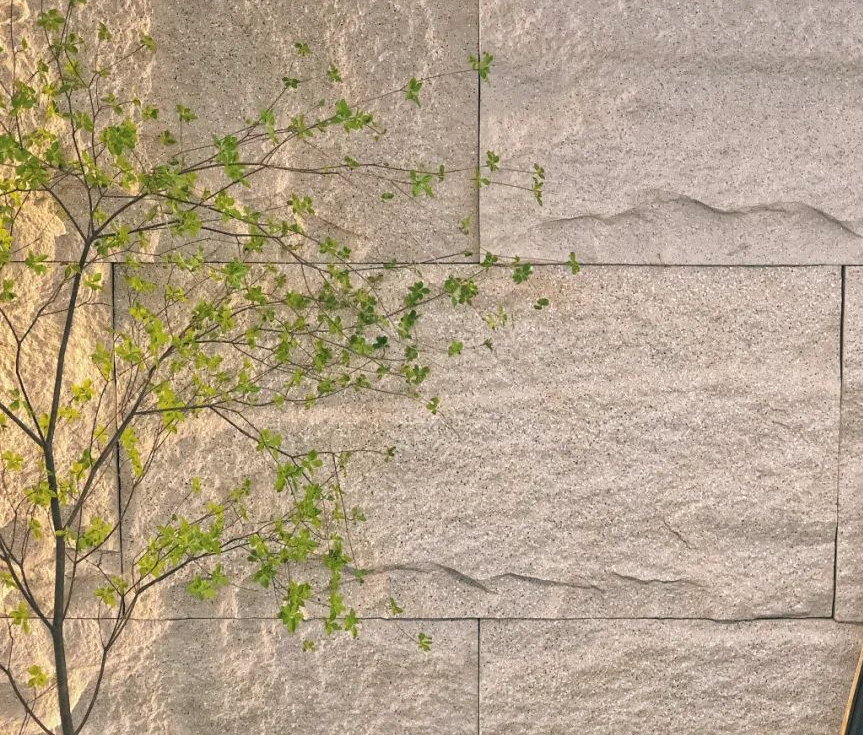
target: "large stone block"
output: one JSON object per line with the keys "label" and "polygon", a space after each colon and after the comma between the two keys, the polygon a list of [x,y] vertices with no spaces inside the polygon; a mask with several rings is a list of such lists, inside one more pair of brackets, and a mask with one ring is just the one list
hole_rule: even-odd
{"label": "large stone block", "polygon": [[[478,34],[476,5],[439,1],[370,3],[359,0],[269,0],[265,2],[221,0],[203,6],[166,0],[114,0],[75,9],[75,22],[86,39],[95,38],[97,22],[105,21],[113,34],[110,48],[131,49],[145,32],[156,39],[156,52],[140,54],[112,69],[114,75],[100,83],[99,95],[113,90],[119,99],[138,98],[158,107],[159,118],[140,125],[138,155],[148,164],[166,161],[181,148],[187,149],[186,164],[211,163],[214,136],[234,135],[273,103],[277,129],[286,129],[294,116],[304,116],[307,124],[331,116],[339,99],[376,116],[376,130],[348,133],[338,125],[309,139],[297,135],[269,159],[270,170],[250,176],[251,187],[232,190],[239,202],[276,216],[289,216],[291,195],[312,196],[317,214],[303,217],[305,230],[316,240],[330,236],[353,249],[353,259],[365,261],[424,261],[445,256],[476,255],[477,192],[471,180],[477,159],[477,83],[467,58],[476,52]],[[63,221],[50,199],[33,198],[18,229],[44,241],[43,248],[59,259],[74,259],[80,246],[71,226]],[[435,198],[416,198],[410,195],[410,168],[437,171],[441,163],[450,171],[444,183],[435,185]],[[211,232],[192,239],[215,259],[230,260],[240,251],[236,238]],[[20,33],[42,34],[35,24],[37,13],[23,0],[14,0],[15,26]],[[183,244],[166,231],[151,235],[150,251],[163,252]],[[212,164],[199,172],[201,184],[213,190],[227,183]],[[295,261],[290,253],[273,244],[254,257],[264,261]],[[412,77],[424,80],[418,105],[406,99],[403,89]],[[66,204],[83,221],[86,203],[67,187]],[[175,109],[181,103],[197,115],[195,122],[180,127]],[[143,221],[149,205],[132,210],[127,225]],[[306,259],[319,257],[315,243],[307,239],[301,255]],[[157,138],[169,128],[179,143],[166,148]],[[243,160],[255,161],[262,148],[244,148]],[[284,90],[284,77],[300,79],[299,89]],[[458,222],[471,218],[473,234],[463,235]],[[311,54],[300,58],[293,44],[306,42]],[[333,84],[327,76],[331,64],[344,80]],[[346,156],[367,165],[354,170],[346,167]],[[12,67],[0,65],[0,73],[9,82]],[[109,52],[104,43],[100,62]]]}
{"label": "large stone block", "polygon": [[[477,622],[421,622],[371,621],[363,623],[359,639],[353,641],[346,633],[318,640],[316,651],[302,653],[299,637],[289,635],[278,621],[178,621],[133,623],[127,634],[133,643],[119,651],[111,667],[102,700],[86,733],[164,733],[199,735],[301,731],[307,733],[364,732],[430,735],[444,732],[459,735],[475,734],[477,695]],[[420,629],[433,637],[431,653],[420,652],[414,638]]]}
{"label": "large stone block", "polygon": [[[477,17],[475,5],[436,0],[384,3],[290,0],[210,3],[206,11],[169,1],[151,0],[150,31],[159,43],[149,79],[151,95],[169,118],[177,101],[195,110],[199,118],[186,132],[202,144],[211,145],[211,134],[223,135],[243,127],[245,119],[254,118],[282,91],[282,76],[303,79],[298,90],[288,90],[275,110],[279,125],[286,126],[292,115],[305,114],[307,122],[330,115],[339,97],[374,113],[387,133],[379,138],[366,132],[348,134],[339,127],[309,139],[294,139],[272,161],[287,169],[256,176],[251,192],[236,195],[269,210],[284,210],[292,193],[312,196],[318,214],[307,221],[307,229],[316,236],[330,235],[353,248],[355,259],[382,262],[390,260],[422,260],[476,250],[475,238],[462,235],[457,225],[464,216],[475,220],[477,194],[470,181],[477,153],[476,74],[457,73],[469,68],[468,55],[476,53]],[[346,154],[361,162],[406,167],[446,167],[454,171],[432,199],[416,199],[404,193],[410,188],[387,179],[409,180],[407,171],[389,173],[379,168],[345,169]],[[436,77],[423,83],[420,107],[406,100],[401,89],[411,77]],[[204,245],[219,259],[234,257],[237,244],[216,238]],[[293,260],[288,254],[268,248],[261,260]],[[331,62],[340,71],[343,81],[334,85],[326,79]],[[299,58],[293,43],[307,42],[312,55]],[[391,190],[397,197],[385,202],[381,195]],[[336,166],[324,175],[313,170]],[[315,258],[314,249],[303,256]]]}
{"label": "large stone block", "polygon": [[482,45],[496,54],[493,81],[482,93],[481,147],[504,154],[504,165],[524,168],[541,161],[548,170],[544,210],[530,210],[515,190],[497,187],[482,190],[482,248],[558,261],[572,251],[586,263],[755,264],[835,264],[863,261],[860,134],[863,127],[861,74],[853,59],[863,30],[861,6],[851,0],[816,7],[804,0],[781,4],[732,0],[682,6],[676,2],[631,3],[481,0]]}
{"label": "large stone block", "polygon": [[860,559],[863,546],[863,488],[863,387],[863,298],[863,269],[849,267],[846,271],[844,299],[843,360],[843,382],[840,448],[839,511],[837,542],[836,598],[835,613],[839,620],[863,621],[863,564]]}
{"label": "large stone block", "polygon": [[[447,307],[425,318],[423,341],[443,345],[460,336],[468,347],[459,359],[437,358],[427,391],[442,398],[437,417],[411,402],[371,393],[322,402],[312,409],[254,415],[300,450],[398,447],[395,459],[387,464],[357,454],[343,480],[350,504],[362,506],[368,518],[351,537],[358,566],[373,570],[351,598],[363,615],[379,614],[391,594],[410,615],[483,617],[690,616],[730,619],[760,616],[825,616],[832,608],[839,391],[838,346],[840,279],[838,269],[684,269],[592,267],[574,277],[557,267],[543,267],[525,286],[516,286],[505,272],[494,273],[474,311],[456,312]],[[140,543],[157,516],[169,517],[190,476],[202,476],[205,486],[226,488],[249,475],[265,490],[271,479],[259,455],[233,428],[204,415],[164,447],[141,491],[143,499],[124,527],[127,543]],[[190,606],[179,588],[168,588],[140,610],[147,615],[273,615],[277,600],[232,591],[221,603]],[[497,304],[506,304],[511,324],[491,334],[496,351],[485,350],[482,317]],[[550,296],[552,305],[539,314],[530,306],[540,296]]]}
{"label": "large stone block", "polygon": [[[467,735],[475,733],[477,705],[477,621],[363,621],[356,641],[346,632],[327,637],[310,624],[292,636],[279,621],[183,620],[179,621],[135,621],[126,628],[111,651],[99,698],[81,735],[125,735],[169,732],[178,735],[282,732],[300,729],[306,733],[360,732]],[[79,724],[93,696],[101,652],[99,626],[93,621],[76,621],[67,626],[73,717]],[[15,673],[27,678],[24,668],[37,663],[50,675],[53,671],[49,641],[40,631],[17,641]],[[0,725],[18,733],[22,714],[5,678],[0,684]],[[39,701],[38,710],[49,728],[58,725],[52,709],[53,691]],[[420,630],[432,637],[431,652],[422,652],[415,641]],[[315,650],[303,652],[303,638],[315,642]],[[32,723],[26,734],[40,732]],[[102,634],[106,640],[109,629],[103,625]]]}
{"label": "large stone block", "polygon": [[570,733],[581,735],[711,733],[722,735],[750,735],[769,732],[779,735],[833,735],[838,731],[861,640],[861,628],[824,621],[769,621],[729,624],[695,621],[616,621],[561,621],[549,622],[483,621],[481,628],[480,734],[484,735]]}

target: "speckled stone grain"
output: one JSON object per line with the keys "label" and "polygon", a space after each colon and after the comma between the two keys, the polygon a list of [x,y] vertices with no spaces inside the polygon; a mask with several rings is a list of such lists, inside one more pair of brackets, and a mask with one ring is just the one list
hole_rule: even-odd
{"label": "speckled stone grain", "polygon": [[[343,481],[350,505],[362,506],[369,520],[352,532],[359,567],[374,570],[351,594],[362,614],[380,615],[390,594],[413,616],[649,617],[829,616],[832,606],[839,392],[838,339],[840,280],[838,269],[682,269],[589,267],[576,277],[550,266],[539,269],[526,286],[517,287],[505,272],[492,277],[473,317],[444,307],[425,321],[423,341],[444,346],[457,336],[471,346],[460,359],[438,359],[427,390],[441,397],[441,413],[434,417],[417,405],[376,395],[324,402],[309,411],[274,413],[256,417],[301,449],[398,448],[391,463],[356,457]],[[145,485],[142,516],[130,512],[125,539],[141,539],[153,513],[168,513],[185,480],[176,467],[225,488],[250,473],[266,493],[267,476],[229,428],[205,416],[166,446]],[[148,615],[274,614],[276,600],[265,599],[265,609],[230,590],[221,602],[192,607],[180,590],[168,587],[140,609]],[[479,318],[498,303],[507,305],[512,325],[492,333],[494,353],[479,346],[486,335]],[[539,314],[529,306],[540,296],[551,296],[552,306]]]}
{"label": "speckled stone grain", "polygon": [[555,0],[481,0],[482,45],[496,54],[491,83],[482,89],[481,150],[496,150],[507,167],[529,168],[537,161],[547,168],[545,208],[532,207],[516,190],[494,186],[483,190],[481,201],[483,250],[560,261],[572,250],[585,263],[745,264],[860,263],[863,259],[863,210],[860,136],[863,129],[863,87],[859,62],[863,24],[863,7],[852,0],[828,3],[728,0],[684,4],[671,0],[647,3],[588,1],[569,4]]}
{"label": "speckled stone grain", "polygon": [[481,678],[480,735],[544,735],[562,733],[584,735],[673,735],[705,733],[720,735],[836,735],[859,650],[861,628],[827,621],[768,621],[721,624],[705,621],[608,621],[483,621],[481,629]]}

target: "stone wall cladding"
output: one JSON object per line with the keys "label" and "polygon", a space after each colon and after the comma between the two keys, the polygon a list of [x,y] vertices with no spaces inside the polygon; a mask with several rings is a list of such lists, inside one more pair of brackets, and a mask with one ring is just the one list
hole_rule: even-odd
{"label": "stone wall cladding", "polygon": [[[669,735],[829,735],[837,731],[863,633],[863,272],[863,103],[863,7],[860,3],[757,0],[622,2],[547,0],[271,0],[196,4],[154,0],[116,0],[160,40],[159,53],[136,83],[157,99],[179,98],[216,129],[257,109],[284,72],[295,39],[329,48],[359,97],[420,73],[460,66],[479,41],[497,62],[488,86],[466,76],[429,85],[425,113],[383,108],[393,134],[385,152],[472,166],[479,152],[496,149],[507,165],[547,167],[546,205],[539,211],[509,189],[460,187],[420,208],[388,208],[338,185],[321,192],[322,204],[362,263],[423,260],[461,251],[519,254],[542,262],[524,295],[503,274],[492,281],[489,297],[512,307],[514,326],[498,335],[493,356],[467,354],[437,370],[442,417],[396,399],[356,398],[273,419],[301,448],[323,442],[353,446],[357,438],[409,436],[394,464],[357,463],[346,484],[370,518],[354,542],[372,574],[350,596],[363,617],[360,640],[329,639],[306,655],[275,619],[276,601],[269,595],[233,589],[214,603],[192,602],[179,587],[168,587],[142,605],[110,674],[92,732],[250,735],[300,726],[307,733]],[[202,419],[167,445],[148,487],[156,498],[170,497],[181,458],[192,474],[226,484],[256,468],[236,436]],[[160,507],[133,510],[123,530],[127,552]],[[438,341],[451,334],[453,316],[440,313],[424,327]],[[464,239],[451,223],[479,213],[480,237]],[[407,610],[405,622],[379,619],[390,594]],[[574,278],[560,266],[570,251],[589,266]],[[419,652],[413,638],[420,628],[434,637],[432,653]],[[287,177],[270,182],[274,196],[303,184]],[[530,302],[541,295],[553,302],[545,313],[532,316]]]}

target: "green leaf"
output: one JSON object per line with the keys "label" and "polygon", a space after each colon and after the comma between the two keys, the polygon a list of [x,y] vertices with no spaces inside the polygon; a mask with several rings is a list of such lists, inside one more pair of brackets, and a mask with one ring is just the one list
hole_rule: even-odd
{"label": "green leaf", "polygon": [[86,550],[98,547],[106,540],[113,529],[112,525],[95,515],[86,527],[82,531],[78,538],[76,546],[77,550]]}
{"label": "green leaf", "polygon": [[137,127],[132,120],[126,119],[120,126],[108,126],[100,133],[100,138],[105,144],[109,151],[115,156],[119,156],[126,152],[134,149],[137,144]]}
{"label": "green leaf", "polygon": [[284,76],[282,79],[283,84],[286,89],[297,89],[300,83],[300,79]]}
{"label": "green leaf", "polygon": [[310,48],[306,43],[302,42],[296,42],[294,45],[296,52],[299,56],[306,56],[311,53]]}
{"label": "green leaf", "polygon": [[472,70],[477,71],[480,81],[488,81],[491,66],[494,56],[486,52],[482,54],[482,58],[478,58],[472,55],[469,58],[469,62]]}
{"label": "green leaf", "polygon": [[108,41],[112,39],[112,34],[107,26],[104,22],[100,22],[98,28],[98,39],[101,41]]}
{"label": "green leaf", "polygon": [[47,271],[47,267],[45,264],[48,258],[48,254],[38,254],[31,252],[26,256],[25,263],[28,268],[38,275],[44,275]]}
{"label": "green leaf", "polygon": [[521,264],[514,267],[512,277],[514,282],[519,284],[527,281],[533,272],[533,267],[529,264]]}
{"label": "green leaf", "polygon": [[190,123],[197,119],[197,115],[189,108],[181,104],[176,104],[176,110],[179,120],[184,123]]}
{"label": "green leaf", "polygon": [[331,83],[339,83],[343,81],[340,71],[331,63],[328,68],[327,73],[327,77]]}
{"label": "green leaf", "polygon": [[570,251],[567,263],[568,267],[569,265],[570,270],[573,275],[578,274],[581,268],[579,264],[574,253]]}
{"label": "green leaf", "polygon": [[113,374],[113,361],[111,352],[100,343],[90,357],[92,361],[99,371],[104,380],[110,380]]}
{"label": "green leaf", "polygon": [[31,631],[29,622],[30,614],[30,608],[22,601],[20,601],[15,609],[9,612],[12,624],[21,628],[21,630],[25,635],[29,635]]}
{"label": "green leaf", "polygon": [[4,450],[0,455],[0,459],[2,462],[5,469],[13,472],[21,470],[23,463],[23,456],[12,450]]}
{"label": "green leaf", "polygon": [[151,52],[155,52],[156,48],[156,44],[154,39],[150,35],[145,34],[140,37],[140,43],[142,47]]}
{"label": "green leaf", "polygon": [[10,279],[0,279],[0,303],[7,303],[13,301],[18,297],[14,289],[14,281]]}
{"label": "green leaf", "polygon": [[43,671],[41,667],[37,665],[33,665],[27,669],[28,678],[26,684],[29,688],[40,688],[46,686],[50,680],[48,675]]}
{"label": "green leaf", "polygon": [[533,305],[533,308],[537,310],[541,310],[548,306],[549,306],[550,302],[548,298],[543,297],[538,299]]}
{"label": "green leaf", "polygon": [[432,174],[423,173],[413,170],[409,172],[410,177],[411,191],[411,195],[416,197],[422,194],[430,198],[434,197],[432,186],[433,178]]}
{"label": "green leaf", "polygon": [[463,342],[455,340],[449,344],[447,352],[450,357],[461,354],[463,349]]}
{"label": "green leaf", "polygon": [[117,603],[116,590],[112,587],[99,587],[94,590],[94,596],[109,607],[115,607]]}
{"label": "green leaf", "polygon": [[545,171],[543,167],[538,164],[534,164],[532,183],[532,191],[537,202],[541,207],[543,204],[543,190],[545,179]]}
{"label": "green leaf", "polygon": [[420,631],[417,638],[418,646],[422,651],[429,652],[431,649],[432,642],[432,638],[425,633]]}
{"label": "green leaf", "polygon": [[298,583],[291,581],[279,612],[279,618],[286,627],[289,632],[295,632],[304,618],[302,611],[303,607],[312,594],[312,589],[308,583]]}
{"label": "green leaf", "polygon": [[491,172],[497,171],[499,169],[500,157],[496,155],[493,151],[486,151],[486,162],[488,167]]}
{"label": "green leaf", "polygon": [[40,14],[37,18],[37,25],[49,32],[55,32],[63,28],[65,21],[64,17],[57,9],[52,9]]}
{"label": "green leaf", "polygon": [[344,630],[350,632],[353,638],[358,638],[358,629],[359,619],[355,610],[352,608],[344,618],[343,624],[344,626]]}
{"label": "green leaf", "polygon": [[412,76],[405,88],[405,96],[406,100],[414,102],[418,107],[420,104],[419,93],[423,86],[423,82]]}
{"label": "green leaf", "polygon": [[479,189],[490,185],[492,183],[489,177],[483,176],[479,168],[477,167],[474,172],[473,181],[475,186]]}

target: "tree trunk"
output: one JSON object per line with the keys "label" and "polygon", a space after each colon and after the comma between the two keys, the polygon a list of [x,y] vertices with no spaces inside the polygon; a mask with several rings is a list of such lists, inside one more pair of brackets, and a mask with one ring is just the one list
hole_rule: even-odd
{"label": "tree trunk", "polygon": [[51,629],[57,692],[57,699],[61,722],[61,735],[76,735],[72,717],[69,693],[69,681],[66,657],[64,630],[64,621],[66,550],[66,542],[57,485],[53,452],[50,448],[46,453],[46,467],[49,485],[52,492],[50,507],[53,527],[55,534],[55,558],[53,608]]}
{"label": "tree trunk", "polygon": [[68,670],[67,671],[65,644],[63,626],[63,621],[61,620],[58,628],[56,624],[52,633],[52,639],[54,656],[58,706],[61,720],[61,735],[74,735],[75,731],[70,704]]}

